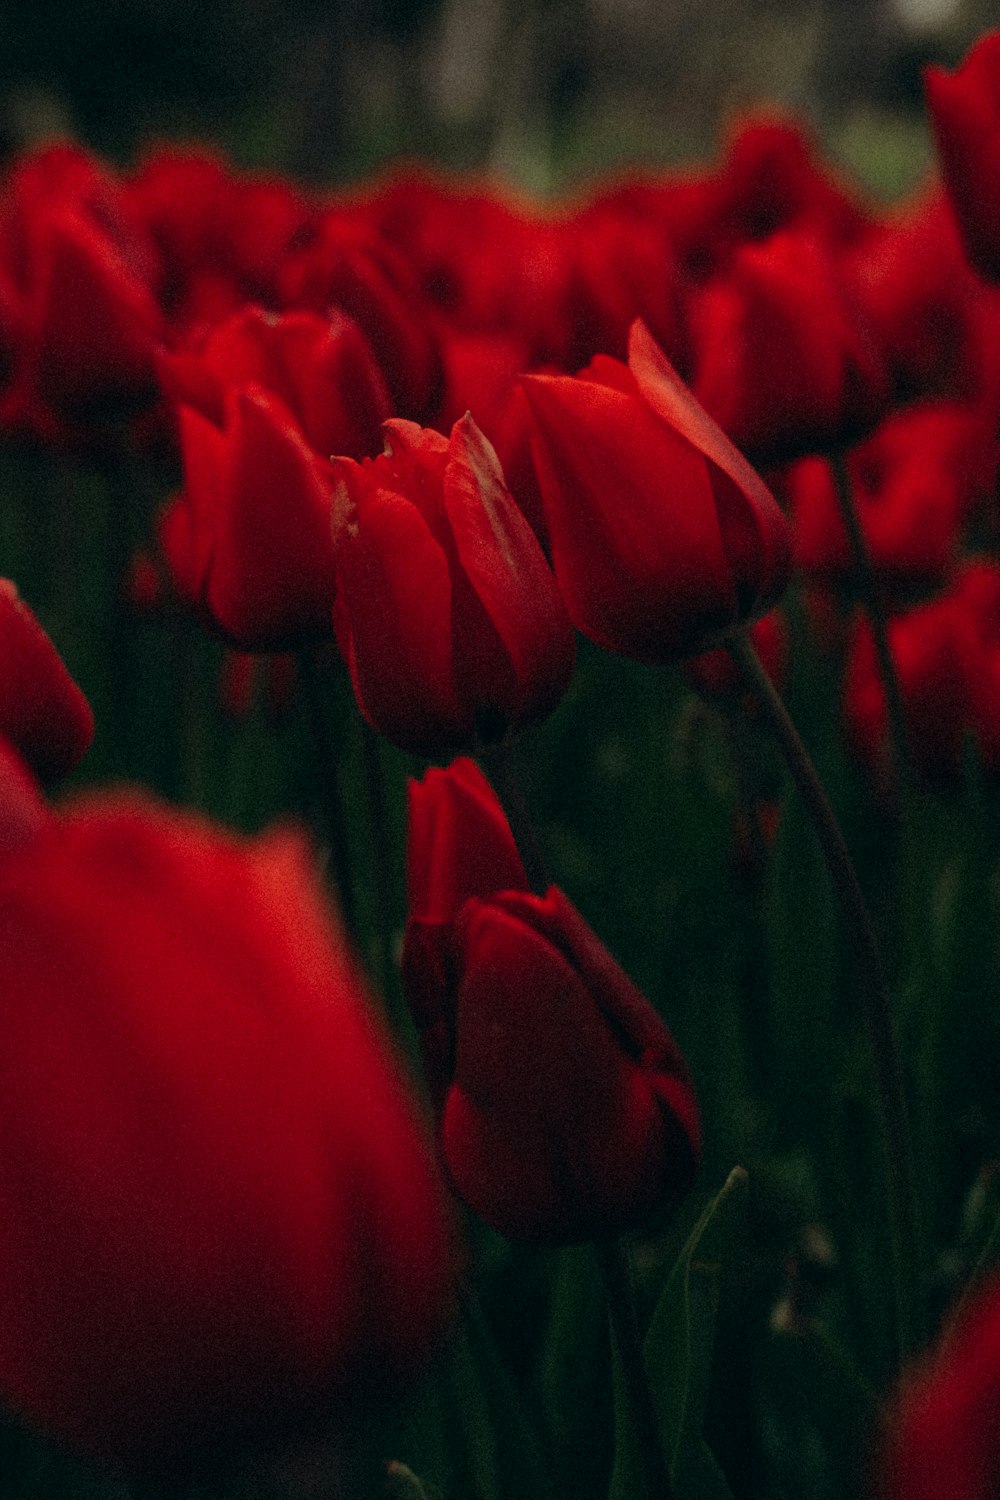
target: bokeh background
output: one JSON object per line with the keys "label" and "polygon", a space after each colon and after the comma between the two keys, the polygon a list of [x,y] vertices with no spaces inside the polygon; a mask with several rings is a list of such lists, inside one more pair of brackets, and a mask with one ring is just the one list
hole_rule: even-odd
{"label": "bokeh background", "polygon": [[995,17],[990,0],[218,0],[204,8],[182,0],[9,0],[0,59],[0,127],[4,152],[52,134],[73,134],[116,161],[131,161],[149,136],[214,139],[242,166],[271,165],[313,181],[350,181],[403,154],[419,153],[453,166],[494,167],[535,191],[550,192],[624,159],[671,163],[708,156],[728,115],[762,99],[797,108],[811,120],[835,157],[882,196],[898,195],[919,177],[931,156],[921,108],[920,68],[931,59],[951,64]]}

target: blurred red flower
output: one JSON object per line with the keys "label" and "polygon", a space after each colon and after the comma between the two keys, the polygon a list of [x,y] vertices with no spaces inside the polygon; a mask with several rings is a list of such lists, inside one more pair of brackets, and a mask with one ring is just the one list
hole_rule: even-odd
{"label": "blurred red flower", "polygon": [[439,1329],[450,1283],[451,1251],[443,1196],[414,1112],[374,1020],[362,982],[325,904],[310,851],[298,833],[278,830],[245,842],[137,794],[90,797],[57,818],[44,809],[6,752],[0,759],[0,827],[19,836],[0,839],[0,960],[4,974],[4,1044],[0,1052],[0,1395],[22,1418],[100,1460],[131,1470],[220,1462],[229,1454],[329,1426],[350,1406],[408,1372]]}

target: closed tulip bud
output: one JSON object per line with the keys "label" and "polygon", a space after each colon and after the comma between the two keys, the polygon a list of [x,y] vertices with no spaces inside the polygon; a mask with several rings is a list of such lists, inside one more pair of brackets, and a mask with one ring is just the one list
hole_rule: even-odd
{"label": "closed tulip bud", "polygon": [[465,902],[456,923],[457,966],[454,1070],[441,1118],[443,1156],[460,1195],[492,1228],[511,1238],[562,1244],[620,1232],[680,1201],[692,1187],[699,1151],[698,1114],[686,1066],[666,1026],[565,897],[555,886],[542,897],[516,890]]}
{"label": "closed tulip bud", "polygon": [[562,1244],[619,1232],[676,1203],[692,1185],[700,1147],[697,1109],[686,1065],[663,1021],[557,887],[540,897],[531,893],[502,811],[481,774],[466,760],[411,787],[408,868],[410,904],[403,968],[405,990],[422,1035],[438,1112],[442,1153],[459,1195],[494,1229],[511,1238]]}
{"label": "closed tulip bud", "polygon": [[584,634],[612,651],[650,662],[676,659],[711,647],[742,623],[763,614],[776,601],[788,578],[790,549],[787,522],[768,488],[685,387],[640,321],[632,328],[628,367],[599,355],[581,377],[529,376],[523,382],[534,421],[533,444],[554,569],[572,621]]}
{"label": "closed tulip bud", "polygon": [[353,1406],[404,1379],[438,1332],[449,1294],[451,1251],[446,1209],[431,1157],[356,970],[324,902],[308,848],[297,832],[275,831],[245,842],[135,794],[82,800],[60,818],[43,807],[0,757],[0,965],[4,974],[4,1031],[0,1073],[0,1398],[26,1422],[121,1470],[150,1472],[207,1465],[334,1427]]}
{"label": "closed tulip bud", "polygon": [[86,698],[71,677],[49,637],[10,580],[0,579],[0,733],[10,742],[42,781],[54,780],[70,772],[82,758],[93,739],[94,719]]}
{"label": "closed tulip bud", "polygon": [[375,728],[404,749],[430,755],[501,741],[517,728],[542,718],[556,706],[568,683],[574,660],[574,637],[559,592],[534,533],[507,490],[495,452],[468,415],[454,425],[450,438],[400,419],[385,423],[387,452],[369,461],[334,460],[337,514],[344,518],[335,539],[336,573],[335,628],[362,712]]}

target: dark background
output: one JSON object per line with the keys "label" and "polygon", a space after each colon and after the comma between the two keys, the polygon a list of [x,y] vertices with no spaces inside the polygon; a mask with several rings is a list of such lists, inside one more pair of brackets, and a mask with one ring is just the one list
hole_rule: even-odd
{"label": "dark background", "polygon": [[920,68],[930,58],[953,64],[991,19],[989,0],[683,0],[302,0],[224,0],[199,8],[184,0],[17,0],[0,32],[0,119],[5,150],[54,134],[74,134],[117,161],[129,161],[149,136],[215,139],[243,166],[270,165],[316,181],[347,181],[402,153],[421,153],[454,165],[492,165],[543,192],[625,158],[672,162],[708,154],[727,115],[761,98],[793,105],[810,117],[836,155],[884,194],[896,193],[916,179],[929,155],[921,111]]}

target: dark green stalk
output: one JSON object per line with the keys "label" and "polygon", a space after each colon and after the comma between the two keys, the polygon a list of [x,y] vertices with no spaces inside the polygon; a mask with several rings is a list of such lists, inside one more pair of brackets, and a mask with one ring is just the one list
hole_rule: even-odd
{"label": "dark green stalk", "polygon": [[879,672],[886,699],[888,727],[890,786],[895,801],[905,786],[904,779],[909,777],[912,761],[909,750],[904,706],[897,674],[890,647],[886,612],[881,589],[855,503],[854,494],[844,455],[837,452],[831,460],[838,506],[849,538],[858,586],[871,625]]}
{"label": "dark green stalk", "polygon": [[638,1455],[641,1463],[646,1500],[671,1500],[673,1489],[669,1466],[651,1393],[643,1356],[641,1334],[637,1318],[629,1260],[625,1244],[619,1239],[596,1241],[595,1247],[609,1311],[612,1334],[618,1354],[622,1379],[635,1432]]}
{"label": "dark green stalk", "polygon": [[896,1301],[897,1356],[901,1362],[913,1352],[923,1332],[921,1258],[913,1162],[907,1108],[886,980],[875,934],[852,862],[826,793],[793,723],[745,631],[738,632],[728,639],[728,649],[746,684],[760,702],[778,740],[793,779],[806,804],[822,848],[848,926],[859,975],[863,1012],[875,1069],[887,1173],[887,1189]]}
{"label": "dark green stalk", "polygon": [[505,743],[481,748],[479,757],[506,816],[532,891],[538,895],[544,895],[551,883],[532,820],[525,801],[513,762],[511,747]]}
{"label": "dark green stalk", "polygon": [[352,875],[348,835],[343,805],[343,792],[340,763],[330,734],[324,710],[320,679],[313,653],[306,648],[297,656],[305,706],[319,761],[321,779],[324,789],[323,805],[334,875],[339,897],[340,907],[346,929],[353,939],[357,938],[357,914]]}

